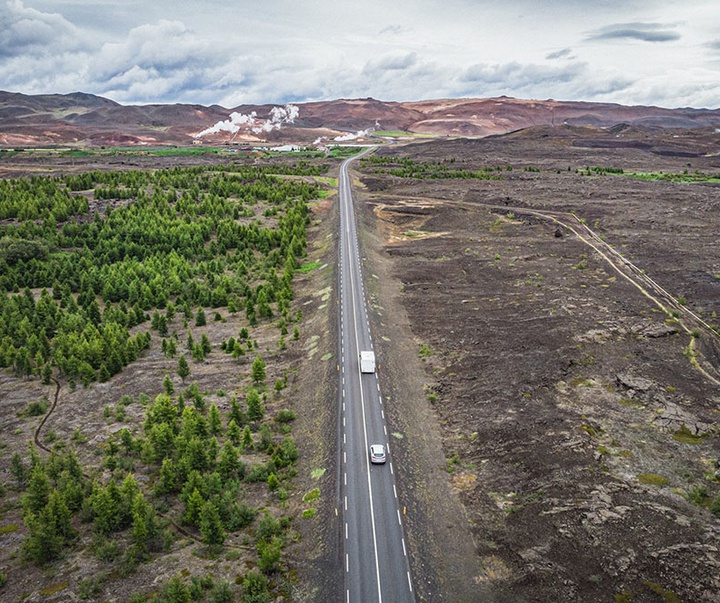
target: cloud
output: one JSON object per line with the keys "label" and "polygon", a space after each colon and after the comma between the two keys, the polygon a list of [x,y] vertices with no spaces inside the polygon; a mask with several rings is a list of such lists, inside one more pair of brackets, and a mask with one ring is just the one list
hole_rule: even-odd
{"label": "cloud", "polygon": [[[310,7],[288,0],[258,5],[251,14],[221,0],[198,0],[193,3],[161,0],[0,0],[0,88],[32,94],[82,90],[127,103],[162,102],[221,104],[231,111],[243,104],[296,102],[371,96],[385,100],[409,100],[462,96],[507,95],[525,98],[544,98],[700,106],[717,102],[720,17],[713,0],[679,4],[673,0],[606,0],[588,5],[567,0],[489,0],[483,3],[461,0],[388,3],[374,0],[362,5],[315,0]],[[633,62],[626,61],[627,44],[633,45]],[[674,85],[661,85],[663,77]]]}
{"label": "cloud", "polygon": [[43,13],[32,8],[26,8],[22,0],[8,0],[6,4],[6,11],[0,11],[0,58],[4,59],[34,55],[48,56],[58,52],[74,51],[90,48],[81,32],[61,15],[56,13]]}
{"label": "cloud", "polygon": [[572,54],[573,54],[572,50],[568,48],[566,48],[547,54],[545,58],[549,60],[559,59],[563,58],[568,59],[573,58]]}
{"label": "cloud", "polygon": [[460,79],[465,82],[488,84],[496,84],[501,83],[511,89],[530,85],[547,84],[572,81],[585,71],[587,65],[578,62],[560,66],[549,66],[534,64],[521,64],[516,62],[501,64],[476,64],[469,67],[465,70]]}
{"label": "cloud", "polygon": [[672,29],[673,26],[669,26],[653,23],[627,23],[607,26],[595,31],[585,40],[615,40],[620,39],[631,40],[635,40],[647,42],[665,42],[674,41],[680,39],[681,35]]}
{"label": "cloud", "polygon": [[402,33],[404,30],[403,26],[398,24],[389,24],[381,29],[378,33],[380,35],[396,35]]}
{"label": "cloud", "polygon": [[371,61],[366,64],[362,72],[371,73],[379,71],[395,71],[406,70],[412,67],[418,63],[418,55],[414,52],[398,55],[389,55],[376,60]]}
{"label": "cloud", "polygon": [[210,72],[226,63],[224,49],[220,52],[206,41],[197,36],[180,21],[161,20],[156,24],[148,24],[132,29],[123,41],[104,43],[92,62],[90,73],[97,87],[111,90],[118,100],[152,101],[158,98],[157,92],[153,93],[153,89],[162,93],[161,97],[170,94],[178,95],[184,90],[196,90],[214,85]]}

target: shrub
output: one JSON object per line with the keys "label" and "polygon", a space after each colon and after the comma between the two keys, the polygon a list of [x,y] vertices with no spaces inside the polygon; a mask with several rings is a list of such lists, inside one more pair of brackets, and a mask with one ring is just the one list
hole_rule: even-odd
{"label": "shrub", "polygon": [[419,358],[425,358],[431,356],[433,353],[429,346],[427,344],[423,343],[420,347],[419,352],[418,354]]}
{"label": "shrub", "polygon": [[286,409],[281,409],[276,413],[275,421],[279,423],[288,423],[296,419],[296,415],[293,411]]}
{"label": "shrub", "polygon": [[43,397],[42,399],[28,403],[28,404],[25,410],[25,415],[29,417],[34,417],[43,415],[47,412],[48,406],[48,401],[47,397]]}
{"label": "shrub", "polygon": [[713,514],[717,516],[718,517],[720,517],[720,492],[715,498],[712,503],[710,508]]}
{"label": "shrub", "polygon": [[247,573],[243,581],[243,593],[241,599],[242,603],[269,603],[271,600],[268,583],[268,579],[259,572],[252,571]]}
{"label": "shrub", "polygon": [[259,539],[265,540],[269,540],[276,536],[279,536],[282,532],[282,525],[280,521],[268,513],[266,511],[258,522],[257,535]]}
{"label": "shrub", "polygon": [[269,541],[262,540],[257,544],[258,554],[258,568],[265,573],[270,573],[278,570],[280,561],[283,542],[281,538],[275,536]]}
{"label": "shrub", "polygon": [[688,493],[688,500],[694,504],[703,506],[707,503],[709,499],[709,495],[706,486],[694,486]]}
{"label": "shrub", "polygon": [[229,582],[224,579],[220,579],[213,587],[210,593],[210,603],[232,603],[235,599],[235,594]]}
{"label": "shrub", "polygon": [[82,579],[78,585],[78,595],[80,599],[87,600],[96,597],[102,590],[102,577],[88,577],[83,579]]}

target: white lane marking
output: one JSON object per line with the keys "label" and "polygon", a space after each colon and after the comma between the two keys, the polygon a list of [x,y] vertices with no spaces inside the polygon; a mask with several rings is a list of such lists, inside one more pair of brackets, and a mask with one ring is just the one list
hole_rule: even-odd
{"label": "white lane marking", "polygon": [[393,482],[393,486],[394,496],[396,500],[397,498],[397,493],[395,484]]}
{"label": "white lane marking", "polygon": [[348,507],[347,500],[347,496],[345,496],[344,503],[345,511],[347,511]]}
{"label": "white lane marking", "polygon": [[401,539],[403,551],[404,556],[408,556],[407,555],[404,538]]}
{"label": "white lane marking", "polygon": [[398,522],[399,525],[402,525],[400,513],[399,509],[396,509]]}
{"label": "white lane marking", "polygon": [[408,570],[407,575],[409,588],[411,593],[413,592],[412,584],[411,580],[410,573]]}
{"label": "white lane marking", "polygon": [[[346,541],[348,538],[348,524],[346,521],[345,526],[345,535]],[[404,542],[403,544],[403,549],[404,547]]]}

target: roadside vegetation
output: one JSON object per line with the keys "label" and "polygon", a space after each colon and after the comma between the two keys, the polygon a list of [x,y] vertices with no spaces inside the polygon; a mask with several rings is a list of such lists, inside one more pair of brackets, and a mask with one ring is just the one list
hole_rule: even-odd
{"label": "roadside vegetation", "polygon": [[464,179],[497,180],[503,178],[498,174],[507,168],[486,167],[476,170],[469,170],[455,165],[455,158],[450,158],[434,162],[415,161],[407,157],[397,157],[370,155],[360,159],[361,164],[366,173],[379,174],[385,174],[404,178],[425,179]]}
{"label": "roadside vegetation", "polygon": [[576,170],[576,173],[587,176],[596,175],[613,175],[624,176],[646,181],[650,181],[680,183],[709,183],[720,182],[720,174],[712,174],[697,170],[692,171],[685,169],[679,172],[665,172],[661,171],[639,172],[626,171],[622,168],[610,166],[587,166],[586,168]]}

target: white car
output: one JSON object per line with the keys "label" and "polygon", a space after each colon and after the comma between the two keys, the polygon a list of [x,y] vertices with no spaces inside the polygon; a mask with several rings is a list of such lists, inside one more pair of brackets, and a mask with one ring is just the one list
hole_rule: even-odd
{"label": "white car", "polygon": [[374,444],[370,446],[370,457],[371,463],[376,464],[382,464],[386,462],[386,456],[385,447],[380,444]]}

